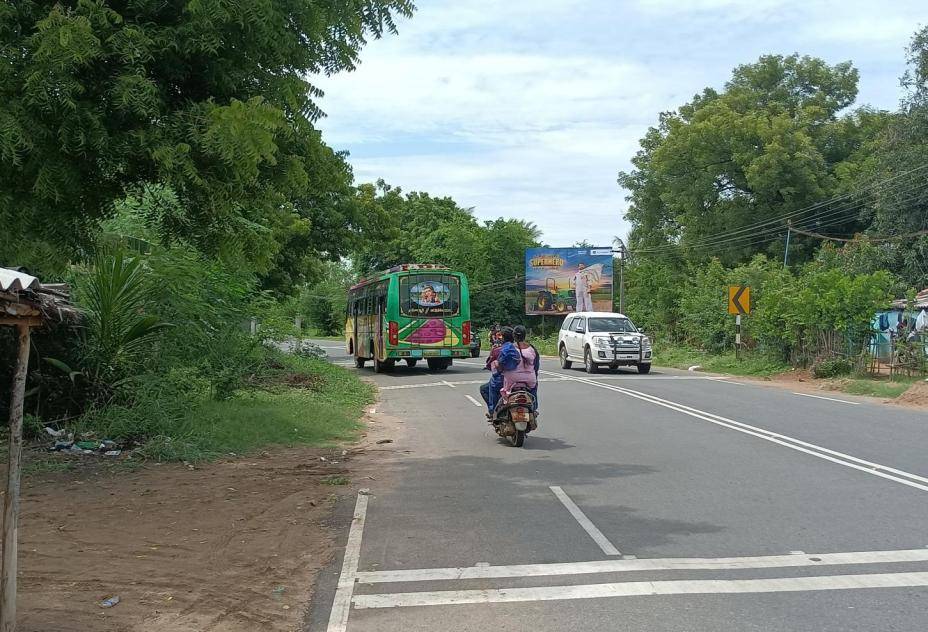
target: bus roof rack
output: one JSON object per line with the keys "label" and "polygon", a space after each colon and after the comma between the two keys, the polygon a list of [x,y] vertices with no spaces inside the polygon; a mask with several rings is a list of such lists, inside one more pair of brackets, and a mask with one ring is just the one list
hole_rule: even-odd
{"label": "bus roof rack", "polygon": [[385,271],[385,273],[392,273],[405,271],[424,270],[449,270],[449,268],[442,264],[401,264],[392,267]]}

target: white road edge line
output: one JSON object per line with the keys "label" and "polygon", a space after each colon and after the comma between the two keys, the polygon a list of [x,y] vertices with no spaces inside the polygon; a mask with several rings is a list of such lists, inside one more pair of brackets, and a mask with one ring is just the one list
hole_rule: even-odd
{"label": "white road edge line", "polygon": [[689,570],[747,570],[754,569],[921,562],[928,561],[928,548],[919,549],[815,554],[792,552],[788,555],[718,558],[668,558],[605,560],[582,562],[418,569],[375,571],[358,573],[358,582],[365,584],[481,579],[514,578],[654,571]]}
{"label": "white road edge line", "polygon": [[746,434],[841,465],[896,482],[924,491],[928,491],[928,485],[912,482],[917,481],[928,484],[928,478],[869,461],[780,434],[681,404],[629,389],[597,382],[589,379],[572,377],[569,379],[620,393],[680,412],[699,419]]}
{"label": "white road edge line", "polygon": [[476,406],[481,407],[485,406],[473,397],[470,395],[466,395],[466,398],[472,403]]}
{"label": "white road edge line", "polygon": [[456,388],[456,386],[450,382],[446,381],[448,380],[443,380],[442,383],[446,386],[447,386],[451,388]]}
{"label": "white road edge line", "polygon": [[621,555],[620,551],[616,548],[559,486],[550,486],[549,488],[567,509],[580,525],[597,544],[606,555],[615,556]]}
{"label": "white road edge line", "polygon": [[522,602],[687,594],[738,594],[886,588],[917,587],[928,586],[928,572],[895,573],[823,576],[763,579],[647,581],[580,585],[493,589],[358,595],[353,600],[356,609],[400,607]]}
{"label": "white road edge line", "polygon": [[805,393],[797,392],[793,392],[794,395],[798,395],[808,397],[825,400],[843,403],[853,405],[860,405],[860,402],[855,402],[844,400],[828,397]]}
{"label": "white road edge line", "polygon": [[355,510],[347,541],[341,570],[326,632],[346,632],[359,561],[360,551],[369,495],[369,489],[360,489],[358,495]]}

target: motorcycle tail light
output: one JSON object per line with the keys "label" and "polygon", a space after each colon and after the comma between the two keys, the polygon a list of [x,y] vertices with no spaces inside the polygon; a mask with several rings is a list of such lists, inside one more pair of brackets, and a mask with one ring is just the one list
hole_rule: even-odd
{"label": "motorcycle tail light", "polygon": [[465,321],[462,326],[462,343],[466,346],[470,344],[471,340],[471,321]]}
{"label": "motorcycle tail light", "polygon": [[388,327],[388,337],[390,345],[398,345],[398,323],[394,321],[390,321]]}

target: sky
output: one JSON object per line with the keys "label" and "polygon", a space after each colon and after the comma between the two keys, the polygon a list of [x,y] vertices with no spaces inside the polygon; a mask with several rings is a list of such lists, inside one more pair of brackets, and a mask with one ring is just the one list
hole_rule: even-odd
{"label": "sky", "polygon": [[905,68],[905,48],[914,31],[928,22],[925,0],[633,0],[419,0],[415,15],[398,23],[399,33],[367,44],[356,71],[312,80],[325,94],[320,103],[327,116],[318,122],[328,145],[348,152],[357,183],[381,180],[401,189],[451,197],[481,220],[511,217],[535,222],[549,246],[569,246],[580,241],[609,246],[614,236],[627,237],[625,192],[616,182],[618,171],[629,170],[640,139],[661,111],[674,110],[708,86],[721,88],[736,65],[754,62],[761,54],[808,54],[833,63],[851,60],[861,73],[858,103],[895,110],[902,95],[898,80]]}

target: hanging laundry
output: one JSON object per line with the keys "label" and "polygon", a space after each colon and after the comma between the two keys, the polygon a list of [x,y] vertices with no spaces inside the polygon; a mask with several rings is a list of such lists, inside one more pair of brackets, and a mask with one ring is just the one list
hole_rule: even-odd
{"label": "hanging laundry", "polygon": [[918,315],[915,322],[915,331],[921,331],[928,328],[928,315],[923,308]]}

